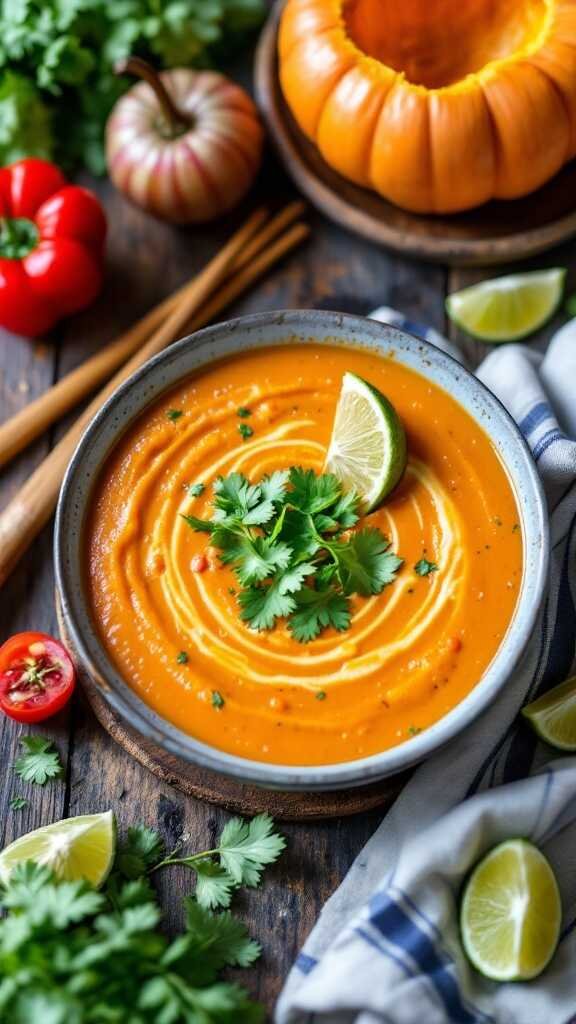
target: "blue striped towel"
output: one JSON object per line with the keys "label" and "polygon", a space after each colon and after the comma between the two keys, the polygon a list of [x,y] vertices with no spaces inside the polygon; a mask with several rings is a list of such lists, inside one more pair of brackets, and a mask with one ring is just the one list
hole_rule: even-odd
{"label": "blue striped towel", "polygon": [[[532,641],[508,686],[482,718],[416,772],[325,908],[290,974],[280,998],[275,1017],[277,1024],[556,1024],[576,1024],[576,758],[553,757],[529,730],[518,725],[518,709],[574,672],[576,620],[576,323],[573,319],[554,336],[545,357],[521,345],[507,345],[493,351],[482,364],[477,375],[508,407],[530,444],[545,486],[550,510],[552,553],[549,592]],[[460,948],[457,911],[462,880],[475,862],[493,845],[511,836],[529,837],[543,849],[554,867],[560,885],[564,911],[562,940],[550,966],[538,979],[529,983],[495,984],[483,978],[469,966]],[[461,359],[455,347],[431,329],[412,323],[392,309],[381,308],[372,316],[412,331]]]}

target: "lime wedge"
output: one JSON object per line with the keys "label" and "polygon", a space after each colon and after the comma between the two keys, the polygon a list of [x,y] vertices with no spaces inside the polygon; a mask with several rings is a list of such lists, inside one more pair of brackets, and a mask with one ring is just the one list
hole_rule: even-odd
{"label": "lime wedge", "polygon": [[524,337],[535,331],[551,317],[561,300],[566,272],[565,268],[553,268],[548,270],[509,275],[479,283],[452,294],[446,300],[447,313],[460,327],[473,336],[490,343],[510,342]]}
{"label": "lime wedge", "polygon": [[347,371],[343,376],[325,468],[336,475],[347,489],[355,489],[363,500],[364,511],[369,512],[379,505],[398,483],[404,472],[407,459],[406,439],[403,425],[390,401],[377,389],[360,377]]}
{"label": "lime wedge", "polygon": [[522,713],[528,720],[538,735],[552,746],[560,750],[572,752],[576,751],[576,676],[569,679],[523,709]]}
{"label": "lime wedge", "polygon": [[0,882],[6,883],[12,871],[17,864],[30,860],[51,869],[57,877],[67,880],[85,879],[96,887],[101,885],[109,873],[115,855],[116,832],[115,821],[112,811],[65,819],[30,832],[13,842],[0,853]]}
{"label": "lime wedge", "polygon": [[558,942],[561,920],[561,902],[556,879],[546,858],[532,843],[521,839],[513,839],[498,845],[483,858],[474,870],[466,886],[461,908],[461,933],[465,952],[474,966],[486,977],[499,981],[529,980],[540,974],[551,960]]}

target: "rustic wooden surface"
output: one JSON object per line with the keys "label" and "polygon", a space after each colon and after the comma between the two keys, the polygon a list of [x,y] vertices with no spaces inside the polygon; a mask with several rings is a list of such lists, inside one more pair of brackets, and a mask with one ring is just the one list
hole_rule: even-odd
{"label": "rustic wooden surface", "polygon": [[[209,228],[179,230],[156,222],[128,205],[106,182],[96,185],[109,213],[110,235],[107,284],[103,295],[92,309],[63,325],[52,339],[34,343],[0,334],[0,420],[12,414],[118,333],[205,263],[240,220],[249,205],[268,197],[279,203],[295,194],[282,171],[269,154],[252,199],[233,216]],[[55,738],[66,767],[66,781],[35,787],[24,785],[11,770],[22,728],[1,717],[0,740],[4,770],[0,782],[0,815],[3,845],[30,829],[66,816],[114,808],[121,828],[139,820],[159,829],[170,846],[186,833],[190,848],[206,849],[228,817],[226,812],[185,796],[153,776],[121,749],[99,726],[79,693],[71,709],[38,731]],[[412,318],[445,330],[444,299],[447,292],[481,278],[480,270],[451,270],[398,258],[312,214],[313,239],[271,274],[257,289],[233,306],[231,316],[265,309],[322,307],[365,310],[384,303],[402,309]],[[240,896],[235,904],[264,946],[265,954],[257,966],[241,975],[253,993],[271,1008],[284,976],[325,902],[381,819],[381,811],[318,823],[284,825],[289,850],[268,873],[264,889]],[[50,525],[34,545],[0,595],[0,640],[28,628],[57,632]],[[0,474],[0,502],[2,506],[47,453],[66,425],[61,423]],[[178,924],[180,896],[189,892],[191,881],[183,868],[173,868],[160,878],[168,927]],[[573,268],[567,291],[575,288],[576,243],[541,257],[536,266],[566,265]],[[474,365],[485,353],[485,348],[453,330],[449,331]],[[18,793],[31,801],[24,811],[11,812],[7,802]],[[543,346],[555,324],[550,325],[531,344]]]}

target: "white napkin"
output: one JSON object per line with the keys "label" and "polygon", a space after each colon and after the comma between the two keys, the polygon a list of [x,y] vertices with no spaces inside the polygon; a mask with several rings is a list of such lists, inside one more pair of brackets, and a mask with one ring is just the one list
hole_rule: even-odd
{"label": "white napkin", "polygon": [[[574,319],[554,336],[545,357],[521,345],[506,345],[494,350],[478,369],[478,376],[505,404],[529,442],[544,483],[550,510],[552,554],[548,597],[531,641],[513,677],[486,714],[415,773],[326,906],[286,982],[274,1016],[277,1024],[536,1024],[576,1024],[576,758],[555,758],[517,718],[519,708],[574,672],[576,625],[576,323]],[[461,950],[458,933],[459,892],[465,875],[484,852],[507,837],[524,836],[537,843],[552,863],[560,886],[564,911],[562,940],[549,968],[531,983],[496,984],[485,979],[469,966]],[[371,316],[413,331],[462,360],[454,346],[432,329],[412,323],[394,310],[382,307]]]}

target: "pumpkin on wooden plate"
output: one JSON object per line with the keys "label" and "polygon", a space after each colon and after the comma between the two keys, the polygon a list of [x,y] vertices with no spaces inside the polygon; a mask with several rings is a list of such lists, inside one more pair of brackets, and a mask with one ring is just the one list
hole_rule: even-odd
{"label": "pumpkin on wooden plate", "polygon": [[526,195],[543,184],[576,154],[576,0],[286,0],[279,35],[280,78],[284,96],[300,128],[316,144],[327,163],[352,182],[372,189],[403,208],[422,213],[449,213],[477,206],[494,197],[508,199]]}

